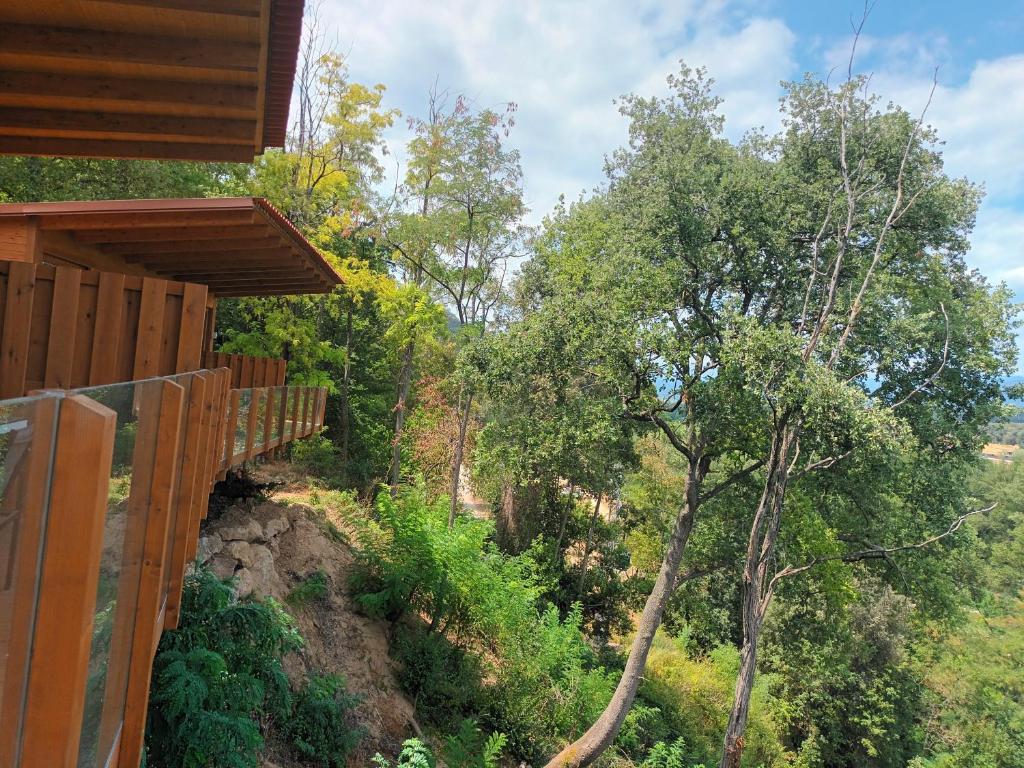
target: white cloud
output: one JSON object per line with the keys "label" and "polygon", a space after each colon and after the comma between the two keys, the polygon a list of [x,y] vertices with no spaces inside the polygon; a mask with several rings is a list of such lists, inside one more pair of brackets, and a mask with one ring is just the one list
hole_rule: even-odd
{"label": "white cloud", "polygon": [[433,80],[488,107],[514,100],[519,105],[512,142],[521,150],[527,198],[534,222],[550,210],[560,193],[571,197],[600,183],[603,157],[625,141],[626,125],[611,101],[628,92],[665,93],[665,77],[676,69],[680,57],[693,66],[707,66],[724,98],[729,134],[737,137],[749,127],[777,125],[778,81],[793,75],[795,36],[781,20],[754,17],[738,18],[725,0],[623,3],[611,1],[583,3],[538,0],[510,3],[458,0],[441,4],[347,0],[324,6],[345,50],[350,51],[350,64],[355,80],[387,83],[389,103],[412,115],[421,112]]}

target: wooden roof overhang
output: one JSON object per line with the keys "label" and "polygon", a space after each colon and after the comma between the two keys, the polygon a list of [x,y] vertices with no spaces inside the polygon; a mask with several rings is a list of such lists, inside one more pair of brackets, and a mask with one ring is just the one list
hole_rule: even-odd
{"label": "wooden roof overhang", "polygon": [[5,0],[0,3],[0,154],[172,159],[249,162],[268,146],[283,146],[301,33],[304,0]]}
{"label": "wooden roof overhang", "polygon": [[204,284],[214,297],[328,293],[342,281],[323,257],[274,206],[262,198],[213,198],[209,199],[181,199],[0,204],[0,259],[49,263]]}

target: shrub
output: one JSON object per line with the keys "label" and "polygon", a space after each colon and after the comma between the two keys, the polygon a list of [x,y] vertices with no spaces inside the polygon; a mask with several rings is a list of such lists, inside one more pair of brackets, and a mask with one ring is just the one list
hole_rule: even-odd
{"label": "shrub", "polygon": [[441,754],[448,768],[497,768],[499,759],[507,741],[506,735],[500,733],[484,734],[473,719],[464,719],[456,733],[446,738]]}
{"label": "shrub", "polygon": [[[400,753],[395,768],[434,768],[435,762],[433,755],[424,743],[418,739],[414,738],[406,740]],[[371,760],[378,768],[392,768],[391,763],[378,752]]]}
{"label": "shrub", "polygon": [[481,680],[483,672],[479,661],[451,643],[445,636],[430,632],[420,625],[399,627],[391,648],[392,655],[401,665],[397,678],[404,691],[414,699],[417,711],[423,719],[444,730],[450,729],[465,718],[479,711],[481,704]]}
{"label": "shrub", "polygon": [[358,703],[358,698],[345,692],[343,679],[333,675],[312,675],[295,697],[292,712],[285,725],[285,732],[298,755],[316,765],[332,768],[340,768],[345,765],[346,757],[358,743],[362,734],[348,723],[348,715]]}
{"label": "shrub", "polygon": [[330,482],[338,480],[341,467],[338,448],[334,443],[322,434],[314,434],[303,440],[292,442],[291,447],[291,456],[292,462],[298,465],[311,474]]}
{"label": "shrub", "polygon": [[304,579],[287,595],[286,600],[290,605],[298,607],[313,602],[321,600],[326,596],[328,589],[326,573],[319,569]]}
{"label": "shrub", "polygon": [[153,768],[257,768],[264,743],[264,730],[273,723],[281,726],[301,755],[324,766],[339,766],[359,735],[344,722],[355,700],[344,695],[340,679],[314,676],[293,696],[280,661],[285,653],[299,649],[303,643],[291,617],[275,602],[235,601],[230,585],[201,570],[186,578],[179,629],[163,633],[154,664],[146,739],[147,765]]}

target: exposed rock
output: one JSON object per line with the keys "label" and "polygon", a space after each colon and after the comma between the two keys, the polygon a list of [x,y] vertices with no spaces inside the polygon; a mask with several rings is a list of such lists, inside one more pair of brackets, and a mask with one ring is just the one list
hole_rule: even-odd
{"label": "exposed rock", "polygon": [[262,526],[246,511],[237,507],[233,507],[226,512],[217,523],[216,531],[224,541],[253,541],[262,539],[263,533]]}
{"label": "exposed rock", "polygon": [[262,595],[272,595],[281,592],[280,583],[274,565],[274,556],[268,548],[262,545],[255,544],[250,546],[251,561],[247,567],[255,577],[257,585],[257,591]]}
{"label": "exposed rock", "polygon": [[237,560],[233,557],[222,553],[216,555],[209,561],[208,566],[209,570],[220,579],[227,579],[233,577],[237,564]]}
{"label": "exposed rock", "polygon": [[290,528],[291,524],[287,517],[280,517],[266,522],[263,527],[265,540],[269,541]]}
{"label": "exposed rock", "polygon": [[252,545],[246,541],[229,541],[224,547],[224,554],[232,557],[241,563],[242,566],[248,567],[253,564]]}
{"label": "exposed rock", "polygon": [[235,573],[235,591],[238,598],[241,599],[258,592],[258,585],[255,576],[252,571],[247,568],[242,568]]}
{"label": "exposed rock", "polygon": [[197,550],[196,559],[199,564],[206,564],[215,555],[222,551],[224,547],[223,539],[216,533],[212,533],[208,535],[200,537]]}

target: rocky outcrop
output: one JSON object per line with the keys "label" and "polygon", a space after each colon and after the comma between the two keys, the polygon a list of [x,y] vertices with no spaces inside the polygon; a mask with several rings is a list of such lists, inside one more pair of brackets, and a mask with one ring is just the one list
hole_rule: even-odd
{"label": "rocky outcrop", "polygon": [[[222,578],[233,578],[238,597],[271,598],[284,602],[291,590],[317,571],[325,574],[328,585],[327,596],[306,606],[285,605],[295,618],[305,642],[302,651],[284,658],[285,671],[295,685],[311,672],[338,674],[345,678],[348,690],[363,699],[355,714],[367,734],[351,764],[366,765],[373,753],[397,754],[403,740],[414,733],[414,707],[398,689],[395,666],[388,653],[387,625],[359,614],[347,590],[354,555],[346,545],[323,535],[321,515],[305,505],[265,503],[251,509],[231,507],[215,520],[204,522],[196,560]],[[275,754],[271,743],[267,757],[286,768],[292,765],[286,755]]]}

